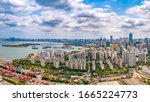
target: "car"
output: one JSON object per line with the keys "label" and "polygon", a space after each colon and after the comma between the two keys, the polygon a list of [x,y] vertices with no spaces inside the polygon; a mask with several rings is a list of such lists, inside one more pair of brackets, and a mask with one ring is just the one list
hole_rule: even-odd
{"label": "car", "polygon": [[38,72],[35,72],[36,75],[40,75],[42,73]]}

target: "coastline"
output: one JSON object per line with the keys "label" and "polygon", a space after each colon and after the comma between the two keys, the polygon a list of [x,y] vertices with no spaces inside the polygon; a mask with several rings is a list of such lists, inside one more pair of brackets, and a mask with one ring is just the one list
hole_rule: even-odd
{"label": "coastline", "polygon": [[[6,44],[5,41],[4,41],[0,43],[0,59],[1,59],[7,62],[10,62],[15,59],[26,58],[27,55],[28,57],[28,54],[41,52],[47,50],[56,50],[58,49],[66,51],[78,50],[83,46],[78,47],[80,46],[64,46],[64,44],[63,43],[49,42],[39,42],[35,43],[34,41],[34,43],[30,42],[12,42],[6,41]],[[27,47],[5,47],[1,45],[20,45],[22,44],[26,44],[30,45],[29,44],[31,45]],[[32,46],[33,44],[37,45],[38,49],[33,49]],[[45,46],[50,46],[50,48],[44,49],[42,48]]]}
{"label": "coastline", "polygon": [[8,60],[0,59],[0,64],[1,62],[4,63],[12,63],[12,60]]}
{"label": "coastline", "polygon": [[31,43],[24,43],[20,44],[12,44],[14,45],[10,44],[3,44],[2,47],[18,47],[16,48],[28,47],[34,45],[40,45],[38,42],[37,44]]}

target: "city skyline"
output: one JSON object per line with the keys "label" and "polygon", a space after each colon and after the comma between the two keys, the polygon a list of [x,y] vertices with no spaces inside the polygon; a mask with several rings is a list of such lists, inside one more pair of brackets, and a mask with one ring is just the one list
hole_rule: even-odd
{"label": "city skyline", "polygon": [[111,35],[113,38],[128,37],[129,33],[133,33],[133,38],[147,38],[150,33],[150,24],[149,26],[150,20],[149,10],[150,4],[150,0],[125,0],[127,1],[121,0],[99,0],[101,1],[95,0],[45,0],[45,3],[41,0],[22,0],[24,1],[16,0],[1,0],[0,3],[1,8],[0,9],[0,38],[14,37],[19,38],[55,38],[60,39],[64,38],[71,39],[69,38],[82,39],[90,39],[88,38],[94,39],[102,37],[105,38],[110,38]]}
{"label": "city skyline", "polygon": [[128,34],[128,35],[120,37],[117,37],[117,38],[112,35],[108,36],[104,38],[104,37],[90,38],[25,38],[19,37],[21,38],[13,36],[12,37],[8,37],[0,38],[0,40],[2,40],[15,41],[15,40],[18,41],[18,40],[22,41],[31,40],[29,41],[36,40],[41,40],[45,41],[50,40],[102,40],[100,39],[110,41],[111,44],[113,41],[113,40],[124,39],[128,39],[130,43],[133,43],[133,40],[145,40],[149,41],[150,38],[147,36],[142,38],[140,37],[136,37],[131,33]]}

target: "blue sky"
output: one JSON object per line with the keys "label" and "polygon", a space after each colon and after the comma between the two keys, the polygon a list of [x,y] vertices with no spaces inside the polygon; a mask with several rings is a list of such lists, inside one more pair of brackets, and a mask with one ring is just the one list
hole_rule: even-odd
{"label": "blue sky", "polygon": [[14,37],[23,38],[95,38],[101,38],[99,37],[109,38],[110,35],[112,35],[116,38],[123,37],[127,37],[130,32],[132,32],[135,38],[142,38],[147,37],[150,33],[150,13],[149,15],[150,9],[150,0],[0,0],[0,38]]}
{"label": "blue sky", "polygon": [[87,4],[93,4],[93,7],[99,8],[103,7],[101,8],[104,8],[109,5],[111,9],[110,10],[115,12],[121,15],[122,14],[124,14],[127,9],[137,5],[141,5],[141,3],[145,0],[85,0],[83,1]]}

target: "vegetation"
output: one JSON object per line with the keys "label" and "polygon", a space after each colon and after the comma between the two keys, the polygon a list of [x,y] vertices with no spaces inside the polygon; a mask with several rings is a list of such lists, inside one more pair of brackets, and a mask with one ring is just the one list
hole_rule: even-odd
{"label": "vegetation", "polygon": [[146,66],[150,66],[150,62],[148,62],[147,61]]}
{"label": "vegetation", "polygon": [[3,77],[3,79],[15,85],[24,85],[24,83],[11,79],[12,78]]}
{"label": "vegetation", "polygon": [[67,55],[64,56],[65,61],[69,60],[69,56]]}
{"label": "vegetation", "polygon": [[[105,65],[103,70],[101,70],[99,65],[100,64],[96,63],[96,70],[91,72],[94,73],[98,73],[94,75],[96,76],[98,76],[96,75],[106,77],[111,76],[115,76],[119,75],[128,74],[130,70],[129,68],[124,68],[126,67],[120,68],[116,65],[114,65],[114,70],[112,70],[106,65]],[[95,74],[91,74],[93,75]]]}
{"label": "vegetation", "polygon": [[150,79],[146,79],[148,80],[145,80],[145,83],[149,85],[150,85]]}
{"label": "vegetation", "polygon": [[85,84],[86,85],[91,83],[87,80],[83,79],[82,81],[84,85]]}
{"label": "vegetation", "polygon": [[96,61],[99,61],[100,59],[99,53],[96,53]]}
{"label": "vegetation", "polygon": [[[32,69],[33,70],[38,69],[43,70],[47,73],[57,75],[61,74],[62,75],[79,75],[80,76],[84,74],[82,73],[86,72],[81,70],[75,69],[63,68],[59,69],[55,69],[52,63],[46,63],[46,66],[44,67],[41,66],[40,61],[36,61],[35,64],[31,64],[30,61],[26,60],[22,60],[24,59],[20,60],[13,60],[12,64],[16,67],[22,67],[28,69]],[[62,65],[63,67],[63,64]]]}
{"label": "vegetation", "polygon": [[82,79],[78,80],[77,82],[72,79],[66,78],[50,77],[47,75],[48,76],[43,76],[42,79],[48,81],[61,83],[65,83],[69,84],[67,83],[72,84],[82,84],[86,85],[90,83],[88,80]]}
{"label": "vegetation", "polygon": [[0,68],[7,69],[6,67],[0,65]]}
{"label": "vegetation", "polygon": [[150,52],[148,55],[147,53],[147,58],[150,59]]}
{"label": "vegetation", "polygon": [[79,53],[81,51],[71,51],[72,55],[74,53]]}
{"label": "vegetation", "polygon": [[53,78],[51,78],[47,76],[43,76],[42,79],[48,81],[54,82],[65,83],[69,83],[70,82],[69,79],[68,79],[64,78],[66,79],[58,78],[51,77]]}
{"label": "vegetation", "polygon": [[[44,67],[41,66],[40,61],[36,61],[35,64],[31,64],[30,61],[23,59],[21,60],[15,60],[13,61],[13,65],[17,67],[21,67],[34,70],[40,70],[38,69],[42,70],[46,73],[54,75],[75,75],[82,76],[86,71],[87,73],[87,70],[85,71],[77,69],[74,69],[66,68],[64,63],[61,63],[60,67],[59,69],[55,69],[53,65],[53,63],[46,63],[46,66]],[[130,68],[124,68],[126,67],[121,68],[116,65],[114,65],[114,70],[112,70],[107,66],[109,65],[105,65],[104,67],[104,70],[101,70],[98,62],[96,60],[96,69],[95,71],[91,71],[92,75],[96,77],[97,76],[105,76],[103,77],[114,76],[119,75],[128,74],[130,70],[128,69]],[[89,66],[87,63],[86,69],[88,69],[88,65]],[[105,61],[104,62],[105,64]]]}
{"label": "vegetation", "polygon": [[21,66],[24,67],[28,68],[29,64],[30,65],[32,64],[27,60],[13,60],[12,63],[14,66],[19,67]]}
{"label": "vegetation", "polygon": [[[53,63],[48,62],[45,67],[42,67],[40,61],[36,61],[34,64],[31,64],[31,62],[25,59],[20,59],[22,60],[13,60],[12,64],[16,67],[21,67],[27,69],[31,69],[29,70],[35,71],[39,70],[44,72],[42,79],[45,80],[53,82],[65,83],[74,84],[85,84],[85,85],[90,83],[90,81],[84,79],[76,80],[72,79],[74,78],[66,78],[68,77],[64,78],[58,77],[58,75],[75,75],[80,76],[84,75],[87,71],[89,67],[90,64],[91,67],[91,63],[89,64],[87,62],[86,70],[84,71],[85,70],[75,69],[67,68],[65,65],[65,63],[60,63],[60,68],[57,68],[59,69],[54,68]],[[103,62],[105,65],[103,70],[100,69],[100,66],[98,61],[96,61],[96,68],[95,72],[93,69],[91,72],[92,77],[106,77],[117,76],[127,74],[131,71],[130,70],[129,68],[122,67],[121,69],[119,66],[115,65],[112,66],[114,66],[114,70],[111,70],[107,64],[106,65],[106,61]],[[11,83],[18,84],[20,83],[18,82],[16,82],[11,80]],[[52,77],[48,76],[50,75],[54,76]],[[16,73],[20,73],[22,72],[18,72]]]}

